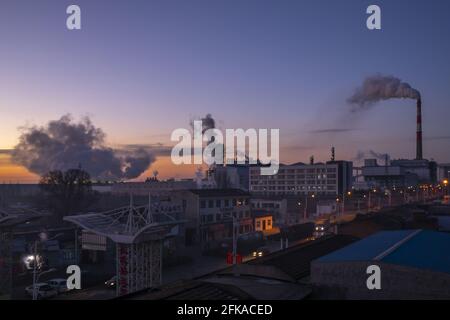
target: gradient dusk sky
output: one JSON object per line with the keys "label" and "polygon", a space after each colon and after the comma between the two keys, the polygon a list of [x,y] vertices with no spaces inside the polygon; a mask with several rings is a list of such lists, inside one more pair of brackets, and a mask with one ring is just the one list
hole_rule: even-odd
{"label": "gradient dusk sky", "polygon": [[[352,115],[346,100],[367,76],[379,73],[399,77],[421,91],[423,103],[424,158],[450,163],[450,0],[419,1],[303,0],[186,0],[182,1],[122,0],[1,0],[0,8],[0,181],[30,181],[36,178],[9,161],[9,151],[17,144],[21,125],[43,125],[70,112],[76,119],[86,115],[107,134],[107,142],[112,146],[128,144],[170,144],[170,133],[177,128],[189,128],[190,119],[211,113],[220,128],[280,128],[281,162],[307,161],[311,154],[319,161],[328,160],[330,146],[335,145],[337,158],[351,160],[360,151],[372,150],[390,154],[392,158],[413,158],[415,154],[415,103],[411,100],[391,100],[379,104],[367,112]],[[191,175],[193,168],[173,168],[167,157],[160,157],[149,170],[158,169],[163,177],[183,177]],[[66,7],[71,4],[80,5],[82,13],[82,31],[66,30]],[[370,31],[366,28],[366,7],[377,3],[382,9],[382,30]]]}

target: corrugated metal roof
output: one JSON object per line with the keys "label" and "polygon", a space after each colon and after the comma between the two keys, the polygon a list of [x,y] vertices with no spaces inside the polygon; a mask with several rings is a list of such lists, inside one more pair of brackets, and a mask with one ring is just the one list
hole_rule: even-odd
{"label": "corrugated metal roof", "polygon": [[394,251],[382,259],[383,262],[409,266],[417,268],[449,273],[450,273],[450,256],[449,252],[450,248],[450,234],[446,233],[423,230]]}
{"label": "corrugated metal roof", "polygon": [[360,261],[371,260],[373,259],[415,231],[413,230],[403,230],[401,231],[385,231],[379,232],[329,254],[317,259],[317,261],[322,262],[347,261]]}
{"label": "corrugated metal roof", "polygon": [[398,231],[383,231],[370,236],[318,259],[314,262],[322,262],[367,261],[377,260],[386,263],[405,266],[441,272],[450,273],[450,256],[448,252],[450,248],[450,234],[440,232],[424,230],[402,230]]}

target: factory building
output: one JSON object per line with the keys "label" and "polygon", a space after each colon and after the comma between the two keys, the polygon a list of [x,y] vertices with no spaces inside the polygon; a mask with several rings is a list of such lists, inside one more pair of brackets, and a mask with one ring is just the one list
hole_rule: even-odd
{"label": "factory building", "polygon": [[399,159],[397,160],[392,160],[391,163],[392,166],[399,166],[405,169],[406,172],[416,174],[418,177],[420,183],[437,183],[437,164],[436,162],[424,159],[416,159],[412,160],[406,159]]}
{"label": "factory building", "polygon": [[387,163],[384,165],[378,165],[377,160],[375,159],[366,159],[362,168],[362,174],[368,188],[386,188],[405,187],[417,185],[419,181],[419,176],[415,173],[408,172],[406,168],[398,165],[388,165]]}
{"label": "factory building", "polygon": [[450,163],[446,163],[444,164],[439,164],[438,167],[438,181],[441,182],[446,179],[449,180],[450,178]]}
{"label": "factory building", "polygon": [[301,163],[297,163],[290,165],[280,165],[279,172],[275,175],[260,175],[260,168],[255,166],[250,168],[249,185],[250,192],[255,195],[267,195],[271,196],[282,195],[306,195],[311,194],[327,196],[334,195],[340,195],[352,189],[352,162],[346,161],[329,161],[325,163],[312,163],[309,164]]}
{"label": "factory building", "polygon": [[[315,288],[316,296],[320,299],[450,299],[450,261],[446,253],[450,244],[450,234],[446,233],[424,230],[400,230],[398,231],[382,231],[315,260],[311,264],[311,283]],[[379,267],[379,289],[375,288],[369,289],[367,283],[374,271],[367,272],[369,266]]]}
{"label": "factory building", "polygon": [[408,160],[404,159],[398,160],[394,160],[390,162],[386,161],[384,165],[379,165],[376,159],[366,159],[362,168],[362,175],[368,188],[378,187],[381,188],[385,188],[406,187],[418,185],[420,183],[435,183],[437,179],[436,163],[428,160]]}

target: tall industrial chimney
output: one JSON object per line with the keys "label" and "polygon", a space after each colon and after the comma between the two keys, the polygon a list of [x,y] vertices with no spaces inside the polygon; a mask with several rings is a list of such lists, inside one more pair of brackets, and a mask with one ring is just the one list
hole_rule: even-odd
{"label": "tall industrial chimney", "polygon": [[421,98],[417,99],[417,123],[416,142],[416,159],[418,160],[422,160],[422,128],[421,109]]}

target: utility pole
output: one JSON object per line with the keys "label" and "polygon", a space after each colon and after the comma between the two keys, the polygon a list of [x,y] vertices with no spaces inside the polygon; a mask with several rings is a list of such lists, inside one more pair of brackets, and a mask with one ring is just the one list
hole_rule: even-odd
{"label": "utility pole", "polygon": [[232,214],[233,220],[233,253],[232,251],[233,259],[233,265],[236,265],[237,263],[237,240],[239,229],[239,223],[237,220],[237,219],[234,214]]}
{"label": "utility pole", "polygon": [[305,222],[307,218],[307,214],[308,200],[308,195],[306,195],[305,200],[304,212],[303,217],[303,218]]}

